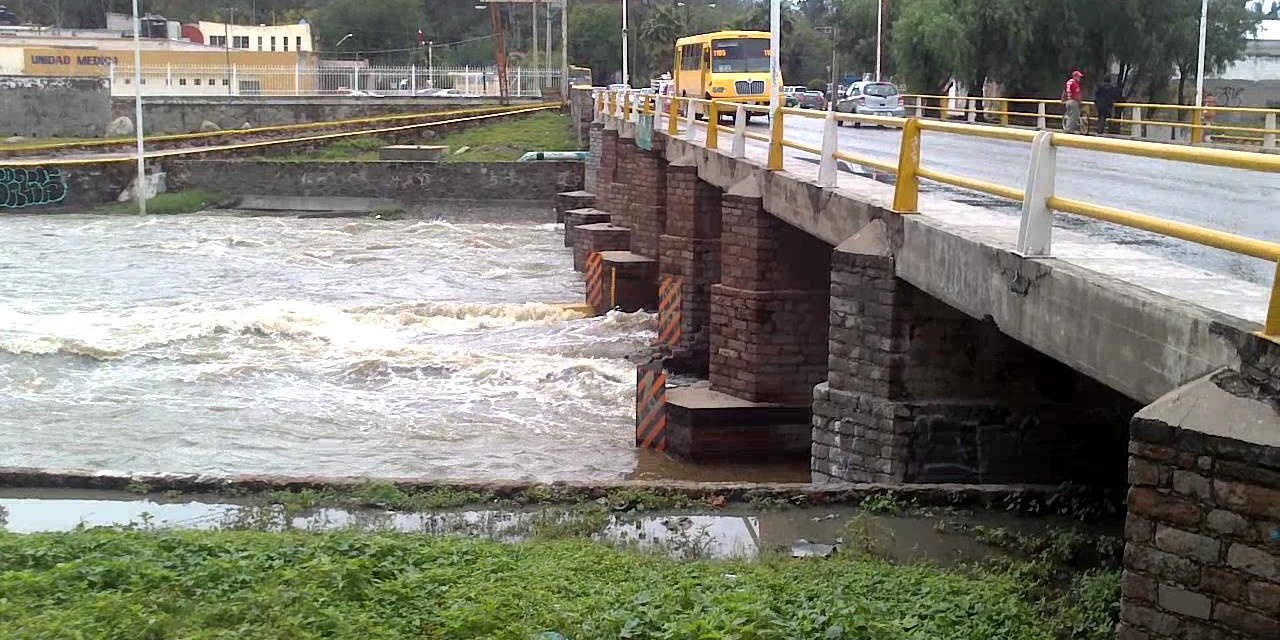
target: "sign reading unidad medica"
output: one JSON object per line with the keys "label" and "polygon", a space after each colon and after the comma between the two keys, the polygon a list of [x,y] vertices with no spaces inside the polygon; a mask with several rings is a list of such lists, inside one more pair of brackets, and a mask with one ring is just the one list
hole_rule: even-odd
{"label": "sign reading unidad medica", "polygon": [[653,145],[654,116],[641,114],[637,127],[635,139],[638,147],[648,151],[652,151]]}

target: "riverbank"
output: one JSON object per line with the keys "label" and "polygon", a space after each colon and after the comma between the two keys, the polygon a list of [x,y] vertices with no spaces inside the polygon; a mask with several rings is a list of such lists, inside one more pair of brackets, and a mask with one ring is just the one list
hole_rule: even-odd
{"label": "riverbank", "polygon": [[[10,527],[22,531],[57,530],[64,526],[38,517],[40,505],[57,519],[79,512],[93,527],[110,511],[149,508],[108,527],[22,535],[0,532],[0,585],[22,585],[0,600],[0,624],[24,637],[61,637],[72,628],[83,638],[215,637],[233,627],[237,638],[658,638],[662,637],[975,639],[1002,638],[1098,639],[1110,637],[1118,594],[1119,538],[1059,520],[996,512],[919,508],[881,495],[856,509],[800,508],[784,504],[707,506],[640,492],[557,506],[441,507],[415,512],[326,509],[315,495],[242,502],[234,510],[172,494],[167,503],[105,493],[39,494],[32,500],[13,499],[11,490],[0,495],[0,525],[7,504]],[[406,507],[394,491],[385,488],[364,496]],[[468,496],[438,494],[437,505]]]}

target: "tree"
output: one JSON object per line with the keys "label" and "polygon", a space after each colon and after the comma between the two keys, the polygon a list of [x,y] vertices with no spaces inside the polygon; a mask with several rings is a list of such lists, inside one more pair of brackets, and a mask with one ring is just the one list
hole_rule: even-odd
{"label": "tree", "polygon": [[901,15],[893,26],[894,38],[890,47],[899,72],[911,89],[923,93],[942,93],[952,77],[964,75],[970,64],[971,46],[965,41],[966,29],[959,15],[954,12],[953,0],[910,0],[901,10]]}
{"label": "tree", "polygon": [[607,84],[613,73],[621,69],[621,35],[620,31],[621,17],[621,10],[619,5],[575,5],[571,9],[569,15],[569,27],[570,31],[569,54],[575,64],[587,64],[592,70],[594,83]]}
{"label": "tree", "polygon": [[[838,30],[838,45],[848,69],[857,72],[869,72],[875,69],[877,28],[877,3],[884,0],[842,0],[833,4],[833,18]],[[911,0],[895,0],[886,3],[883,23],[881,69],[883,77],[891,77],[895,74],[894,56],[890,55],[893,27],[904,3]]]}
{"label": "tree", "polygon": [[688,7],[682,8],[668,6],[655,8],[638,30],[636,41],[651,69],[656,72],[673,69],[674,60],[674,43],[679,38],[692,33],[691,28],[692,17]]}
{"label": "tree", "polygon": [[313,27],[317,49],[322,50],[333,47],[349,33],[354,35],[343,43],[343,50],[357,52],[374,52],[390,50],[408,50],[416,46],[416,32],[425,22],[421,5],[415,0],[381,0],[375,3],[364,0],[330,0],[317,11]]}

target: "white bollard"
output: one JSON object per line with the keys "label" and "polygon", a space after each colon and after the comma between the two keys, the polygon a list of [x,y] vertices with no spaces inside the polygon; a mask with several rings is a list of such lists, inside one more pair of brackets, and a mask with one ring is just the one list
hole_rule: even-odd
{"label": "white bollard", "polygon": [[696,119],[695,115],[696,105],[691,102],[686,101],[685,107],[686,105],[687,114],[686,121],[685,140],[692,142],[696,140],[695,133],[695,125]]}
{"label": "white bollard", "polygon": [[837,122],[833,111],[829,110],[825,119],[822,148],[819,166],[818,180],[817,182],[820,187],[834,188],[837,184],[837,173],[836,156],[838,144]]}
{"label": "white bollard", "polygon": [[1132,122],[1131,129],[1131,137],[1135,139],[1142,139],[1142,107],[1133,107],[1131,113],[1131,118]]}
{"label": "white bollard", "polygon": [[915,98],[916,102],[915,109],[917,118],[924,118],[924,108],[923,104],[925,99],[919,96]]}
{"label": "white bollard", "polygon": [[1055,185],[1056,163],[1056,149],[1052,144],[1053,133],[1045,131],[1038,133],[1032,145],[1032,151],[1022,206],[1022,214],[1017,249],[1019,253],[1025,256],[1050,256],[1052,232],[1052,213],[1047,204],[1047,199],[1053,196]]}
{"label": "white bollard", "polygon": [[1263,134],[1263,148],[1268,149],[1276,149],[1277,135],[1275,132],[1277,128],[1277,115],[1274,111],[1266,114],[1265,119],[1265,128],[1270,132]]}
{"label": "white bollard", "polygon": [[1037,104],[1037,129],[1042,131],[1047,129],[1047,118],[1046,105],[1043,101]]}
{"label": "white bollard", "polygon": [[732,158],[740,159],[745,157],[745,137],[747,117],[745,106],[739,103],[735,112],[734,129],[730,154]]}

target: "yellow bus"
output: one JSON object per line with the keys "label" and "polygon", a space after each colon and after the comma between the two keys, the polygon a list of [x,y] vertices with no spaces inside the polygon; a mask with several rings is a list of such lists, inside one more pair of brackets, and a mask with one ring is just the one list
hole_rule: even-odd
{"label": "yellow bus", "polygon": [[676,41],[673,76],[673,92],[678,96],[763,104],[768,104],[772,88],[770,76],[770,33],[757,31],[720,31],[681,38]]}

